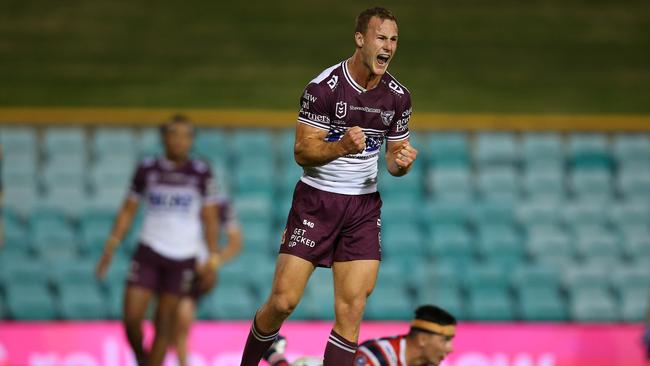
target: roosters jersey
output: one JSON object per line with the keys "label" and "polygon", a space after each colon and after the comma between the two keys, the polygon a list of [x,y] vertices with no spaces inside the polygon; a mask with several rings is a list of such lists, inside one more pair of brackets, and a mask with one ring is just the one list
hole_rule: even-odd
{"label": "roosters jersey", "polygon": [[334,142],[340,140],[348,129],[355,126],[361,127],[366,137],[366,150],[360,153],[347,155],[336,159],[322,166],[305,168],[301,180],[308,185],[326,191],[343,194],[357,195],[375,192],[377,188],[378,158],[384,141],[399,141],[409,139],[409,120],[412,113],[410,92],[389,73],[384,74],[376,87],[370,90],[366,90],[353,80],[348,70],[348,59],[325,70],[308,84],[301,98],[298,122],[327,131],[326,141]]}
{"label": "roosters jersey", "polygon": [[406,339],[404,335],[369,340],[361,344],[358,349],[355,358],[354,366],[407,366],[405,353],[406,347]]}
{"label": "roosters jersey", "polygon": [[189,160],[181,166],[176,166],[166,159],[162,157],[144,159],[139,165],[134,175],[129,195],[130,198],[143,202],[145,211],[143,223],[140,233],[140,241],[153,249],[161,255],[173,259],[183,259],[196,257],[204,243],[202,224],[200,213],[202,207],[207,204],[216,204],[218,200],[217,193],[209,166],[204,162],[197,160]]}

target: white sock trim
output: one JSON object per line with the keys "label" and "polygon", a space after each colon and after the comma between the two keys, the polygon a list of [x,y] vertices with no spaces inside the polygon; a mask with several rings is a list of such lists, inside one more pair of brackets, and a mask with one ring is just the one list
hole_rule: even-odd
{"label": "white sock trim", "polygon": [[346,345],[332,335],[329,336],[329,340],[328,342],[339,348],[351,353],[356,353],[356,350]]}
{"label": "white sock trim", "polygon": [[275,341],[278,335],[279,331],[267,336],[262,335],[255,329],[255,325],[254,324],[251,328],[251,333],[258,341],[263,342]]}

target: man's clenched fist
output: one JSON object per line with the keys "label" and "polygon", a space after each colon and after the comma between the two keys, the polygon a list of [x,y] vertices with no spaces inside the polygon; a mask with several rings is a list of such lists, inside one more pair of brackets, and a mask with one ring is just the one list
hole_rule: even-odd
{"label": "man's clenched fist", "polygon": [[415,160],[417,156],[418,152],[415,148],[413,148],[407,140],[404,143],[395,147],[392,152],[394,156],[396,165],[401,169],[408,168]]}
{"label": "man's clenched fist", "polygon": [[366,137],[362,129],[357,126],[355,126],[348,129],[343,137],[340,141],[344,151],[345,155],[350,154],[354,154],[363,152],[366,148]]}

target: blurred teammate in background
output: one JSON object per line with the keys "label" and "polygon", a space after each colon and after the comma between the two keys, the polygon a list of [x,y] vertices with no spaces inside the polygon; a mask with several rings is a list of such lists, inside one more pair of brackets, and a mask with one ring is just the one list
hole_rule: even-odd
{"label": "blurred teammate in background", "polygon": [[[189,295],[184,296],[181,300],[178,308],[176,328],[174,335],[176,338],[176,350],[179,361],[179,366],[188,366],[188,348],[187,344],[191,325],[195,318],[197,304],[201,297],[209,292],[214,286],[218,280],[216,272],[212,270],[209,258],[209,253],[206,247],[202,245],[197,261],[197,273],[202,273],[204,277],[204,281],[195,280]],[[223,194],[219,194],[217,205],[220,229],[225,232],[227,236],[226,241],[219,253],[222,265],[231,260],[241,251],[242,245],[242,238],[241,229],[237,220],[234,209],[228,197]]]}
{"label": "blurred teammate in background", "polygon": [[[188,119],[182,116],[175,116],[161,127],[161,135],[165,150],[165,156],[144,159],[138,166],[134,174],[130,190],[118,214],[112,231],[106,242],[104,252],[97,264],[96,273],[100,278],[104,276],[110,264],[114,252],[128,231],[141,202],[145,208],[144,222],[139,235],[139,244],[133,256],[125,292],[123,320],[128,341],[136,357],[139,366],[157,366],[162,364],[167,349],[172,341],[178,307],[181,298],[189,294],[195,277],[195,262],[201,246],[207,245],[209,253],[208,265],[199,276],[203,289],[208,287],[211,276],[221,264],[221,258],[217,252],[218,222],[216,203],[218,199],[209,165],[201,161],[189,159],[189,154],[193,141],[194,129]],[[144,351],[142,325],[149,304],[154,295],[158,299],[155,320],[155,336],[149,353]]]}
{"label": "blurred teammate in background", "polygon": [[352,366],[357,346],[357,340],[367,298],[373,290],[377,276],[381,254],[379,233],[381,200],[377,188],[378,161],[383,143],[387,139],[386,162],[388,171],[395,176],[407,175],[418,153],[409,143],[408,123],[411,115],[411,99],[408,90],[386,71],[396,51],[398,34],[396,18],[389,10],[377,7],[365,10],[357,18],[354,40],[356,48],[352,57],[325,70],[307,85],[301,98],[294,147],[294,159],[305,170],[296,187],[280,249],[270,296],[255,315],[242,357],[241,366],[256,366],[276,338],[281,325],[297,305],[316,266],[332,267],[335,293],[335,323],[325,350],[324,361],[325,366]]}
{"label": "blurred teammate in background", "polygon": [[[453,351],[453,341],[456,331],[456,319],[450,314],[437,306],[425,305],[417,308],[408,333],[404,335],[400,335],[369,340],[361,344],[356,353],[354,366],[438,366],[446,356]],[[303,357],[289,364],[284,354],[286,346],[286,339],[280,337],[269,350],[264,358],[271,366],[322,366],[322,360],[314,357]]]}

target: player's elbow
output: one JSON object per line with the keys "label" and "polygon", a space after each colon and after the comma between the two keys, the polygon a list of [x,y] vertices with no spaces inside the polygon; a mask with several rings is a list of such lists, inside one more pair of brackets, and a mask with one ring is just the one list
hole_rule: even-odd
{"label": "player's elbow", "polygon": [[300,145],[302,144],[296,144],[294,148],[294,158],[297,164],[302,167],[309,167],[313,165],[310,162],[310,161],[306,155],[306,150]]}
{"label": "player's elbow", "polygon": [[307,161],[304,157],[296,153],[295,152],[294,157],[295,161],[298,165],[302,167],[306,167],[308,166]]}

